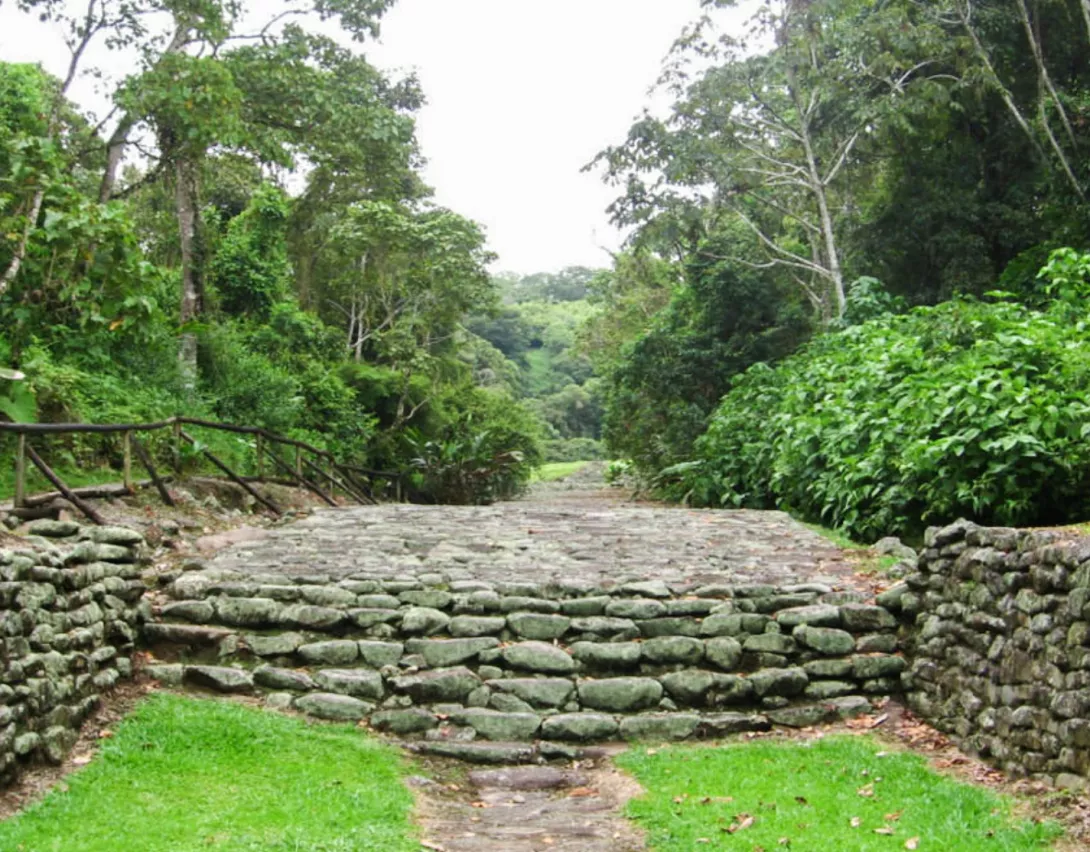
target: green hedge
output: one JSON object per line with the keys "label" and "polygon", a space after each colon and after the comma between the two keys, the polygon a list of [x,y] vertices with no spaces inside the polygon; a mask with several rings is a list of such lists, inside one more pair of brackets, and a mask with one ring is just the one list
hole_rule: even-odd
{"label": "green hedge", "polygon": [[1058,302],[1039,312],[1017,304],[958,300],[900,315],[888,315],[819,338],[773,368],[759,363],[736,380],[697,446],[698,460],[662,472],[667,491],[698,504],[785,508],[868,541],[887,534],[914,535],[925,525],[967,516],[987,524],[1028,525],[1084,520],[1090,513],[1090,334],[1084,305]]}

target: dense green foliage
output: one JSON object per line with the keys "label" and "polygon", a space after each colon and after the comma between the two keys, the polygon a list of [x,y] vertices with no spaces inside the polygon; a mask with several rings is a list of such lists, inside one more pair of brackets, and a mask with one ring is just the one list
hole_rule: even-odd
{"label": "dense green foliage", "polygon": [[799,305],[773,290],[754,272],[705,256],[697,256],[682,271],[682,283],[672,289],[669,301],[653,318],[644,332],[622,348],[611,364],[605,352],[599,354],[607,377],[605,435],[612,450],[618,455],[633,460],[641,470],[657,470],[687,458],[694,441],[705,429],[707,417],[729,385],[730,378],[756,362],[788,354],[808,332],[809,322]]}
{"label": "dense green foliage", "polygon": [[380,852],[418,849],[410,822],[412,796],[400,781],[403,769],[398,752],[374,741],[352,726],[307,725],[303,721],[236,704],[157,694],[143,702],[101,746],[100,754],[86,767],[68,777],[38,804],[0,824],[0,847],[10,850],[53,850],[57,852],[112,852],[121,848],[154,852],[192,852],[213,847],[227,851],[320,849],[341,852]]}
{"label": "dense green foliage", "polygon": [[581,329],[600,315],[600,307],[594,303],[593,294],[597,272],[581,267],[569,267],[555,274],[542,273],[521,277],[507,273],[496,278],[502,302],[489,313],[476,316],[469,322],[469,329],[493,347],[503,362],[501,383],[524,399],[543,425],[545,457],[552,462],[601,459],[603,451],[601,444],[603,404],[601,383],[591,359],[577,344]]}
{"label": "dense green foliage", "polygon": [[[1078,1],[1005,0],[995,3],[838,0],[766,0],[742,26],[726,0],[706,0],[706,15],[679,39],[664,69],[663,85],[673,102],[667,114],[641,116],[623,143],[601,152],[594,164],[619,191],[612,215],[632,233],[613,270],[596,279],[603,310],[580,335],[603,381],[604,436],[613,456],[627,458],[642,481],[670,485],[668,493],[711,504],[781,506],[869,537],[969,515],[982,520],[1026,523],[1073,517],[1085,511],[1078,349],[1085,344],[1077,317],[1086,300],[1063,281],[1084,281],[1079,251],[1090,245],[1086,198],[1090,182],[1083,151],[1089,143],[1090,15]],[[971,301],[997,289],[1019,304],[986,305]],[[909,306],[936,308],[895,319]],[[1076,247],[1048,261],[1053,248]]]}
{"label": "dense green foliage", "polygon": [[[362,42],[373,35],[388,0],[315,0],[281,16],[233,3],[163,4],[159,1],[75,3],[30,0],[20,7],[65,31],[73,48],[71,74],[99,72],[87,59],[96,49],[136,48],[142,60],[119,81],[115,113],[95,127],[67,97],[71,80],[54,80],[36,67],[0,63],[0,286],[0,366],[19,368],[26,380],[0,379],[0,417],[18,420],[113,422],[147,421],[178,413],[269,428],[324,448],[362,467],[400,475],[413,499],[479,502],[516,493],[539,458],[540,424],[495,374],[509,365],[466,325],[470,316],[496,306],[501,295],[485,269],[492,259],[477,223],[429,202],[414,134],[414,114],[423,101],[415,79],[390,79],[329,30]],[[46,451],[65,471],[117,463],[116,441],[83,437],[52,442]],[[422,446],[445,467],[474,473],[455,488],[422,461]],[[216,438],[216,451],[241,464],[252,465],[252,448]],[[134,149],[140,164],[124,165]]]}
{"label": "dense green foliage", "polygon": [[1032,820],[1014,815],[1014,802],[985,788],[935,773],[920,755],[900,752],[870,738],[841,736],[805,741],[756,741],[717,747],[678,747],[630,750],[618,758],[621,766],[631,773],[648,793],[629,802],[628,814],[647,830],[651,844],[662,852],[688,852],[705,846],[744,850],[762,849],[841,850],[868,852],[909,849],[977,852],[1046,849],[1063,830],[1055,822]]}
{"label": "dense green foliage", "polygon": [[815,339],[803,350],[773,366],[758,364],[736,379],[697,445],[699,461],[664,471],[663,477],[681,476],[673,491],[701,504],[765,507],[780,505],[869,541],[889,533],[918,534],[921,524],[965,516],[1003,525],[1039,525],[1090,515],[1090,327],[1080,311],[1063,300],[1040,312],[1012,303],[989,304],[961,299],[899,315],[887,315]]}

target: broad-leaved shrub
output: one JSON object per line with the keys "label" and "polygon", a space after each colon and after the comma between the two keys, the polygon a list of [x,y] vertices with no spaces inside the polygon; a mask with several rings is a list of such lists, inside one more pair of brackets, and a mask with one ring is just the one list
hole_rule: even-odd
{"label": "broad-leaved shrub", "polygon": [[1009,302],[990,304],[964,299],[876,319],[816,338],[798,353],[772,367],[759,363],[739,377],[714,414],[708,432],[697,442],[697,460],[662,472],[668,491],[700,504],[760,507],[781,506],[869,541],[888,534],[915,534],[925,525],[967,516],[988,524],[1029,525],[1084,519],[1090,512],[1090,327],[1084,309],[1061,300],[1040,311]]}

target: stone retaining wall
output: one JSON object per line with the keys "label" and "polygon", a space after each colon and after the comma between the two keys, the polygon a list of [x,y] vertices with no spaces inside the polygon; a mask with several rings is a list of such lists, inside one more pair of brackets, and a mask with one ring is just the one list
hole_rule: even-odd
{"label": "stone retaining wall", "polygon": [[1063,784],[1081,785],[1090,772],[1090,540],[1061,532],[982,528],[964,521],[928,533],[918,570],[906,579],[906,585],[890,592],[887,601],[916,623],[908,638],[913,663],[903,677],[910,707],[951,736],[965,749],[991,759],[1011,775],[1032,775]]}
{"label": "stone retaining wall", "polygon": [[242,575],[227,571],[200,570],[183,574],[169,588],[172,601],[161,606],[145,631],[149,645],[164,662],[149,671],[167,683],[198,686],[228,693],[266,692],[268,703],[331,719],[367,719],[379,730],[444,739],[591,741],[624,738],[680,738],[768,728],[772,724],[807,725],[871,709],[871,699],[897,691],[905,660],[897,654],[896,619],[884,608],[820,584],[789,586],[669,586],[656,580],[605,587],[577,583],[545,586],[452,580],[440,573],[392,578],[363,574],[340,580],[312,575]]}
{"label": "stone retaining wall", "polygon": [[75,742],[80,724],[97,707],[101,694],[131,672],[131,652],[147,609],[139,606],[145,588],[140,577],[142,536],[127,529],[114,527],[82,528],[71,522],[39,521],[32,525],[24,547],[0,550],[0,643],[2,666],[0,681],[0,784],[12,781],[22,765],[39,758],[58,764]]}

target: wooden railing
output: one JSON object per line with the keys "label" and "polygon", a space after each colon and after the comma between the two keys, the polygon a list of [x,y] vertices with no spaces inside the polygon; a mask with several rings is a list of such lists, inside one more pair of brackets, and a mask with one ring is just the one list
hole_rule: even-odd
{"label": "wooden railing", "polygon": [[[54,435],[92,434],[120,435],[122,444],[122,485],[119,493],[135,493],[136,487],[132,472],[134,455],[151,478],[146,484],[153,485],[164,503],[173,507],[175,503],[166,486],[169,478],[162,475],[138,435],[170,429],[172,437],[172,468],[180,475],[182,471],[183,446],[187,445],[271,512],[279,516],[283,512],[273,500],[253,487],[254,482],[275,481],[306,488],[330,506],[335,506],[337,490],[359,504],[374,504],[376,500],[372,484],[375,479],[394,480],[400,497],[400,479],[398,474],[372,470],[338,462],[331,453],[295,439],[285,437],[261,428],[220,423],[185,417],[174,417],[160,422],[137,424],[108,424],[54,423],[23,424],[0,422],[0,433],[14,433],[17,441],[15,456],[15,481],[13,507],[16,513],[27,510],[32,501],[27,494],[28,462],[86,517],[96,524],[105,524],[104,520],[85,499],[101,488],[70,488],[43,459],[31,444],[33,438]],[[240,475],[185,430],[187,425],[254,437],[256,477]],[[267,478],[268,462],[283,475],[281,479]],[[291,458],[285,461],[276,451],[279,446],[289,448]],[[50,495],[44,495],[33,502],[41,502]]]}

